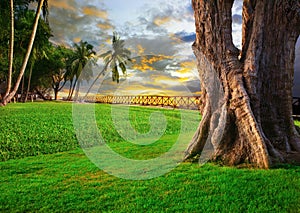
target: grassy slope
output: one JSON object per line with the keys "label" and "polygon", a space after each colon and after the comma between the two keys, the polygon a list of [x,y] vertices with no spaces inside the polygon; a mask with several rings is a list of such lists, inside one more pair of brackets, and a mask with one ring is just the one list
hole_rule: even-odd
{"label": "grassy slope", "polygon": [[42,211],[46,212],[53,211],[87,211],[144,212],[156,212],[160,211],[175,212],[300,212],[300,167],[285,167],[268,171],[260,170],[250,170],[220,167],[209,164],[201,167],[197,164],[184,163],[171,172],[158,178],[142,181],[134,181],[119,179],[104,173],[92,164],[80,150],[66,153],[54,154],[9,161],[0,163],[0,211]]}
{"label": "grassy slope", "polygon": [[[133,212],[155,212],[159,211],[180,212],[201,212],[205,211],[218,212],[300,212],[300,167],[294,166],[286,166],[268,171],[239,169],[215,166],[210,164],[201,167],[197,164],[186,163],[179,165],[176,169],[161,177],[144,181],[131,181],[116,178],[105,173],[92,164],[78,147],[74,134],[71,117],[72,105],[63,103],[10,104],[8,108],[0,108],[1,118],[1,127],[6,126],[0,133],[1,152],[17,158],[42,153],[53,153],[58,151],[74,149],[74,151],[0,162],[0,211],[34,211],[38,210],[46,212],[53,211],[98,211]],[[97,108],[97,120],[99,127],[106,139],[115,142],[110,144],[111,148],[128,157],[138,159],[144,159],[153,158],[168,149],[177,138],[179,132],[178,123],[179,116],[176,111],[168,110],[164,112],[170,124],[174,122],[178,124],[167,126],[166,133],[161,140],[152,145],[141,148],[139,146],[124,142],[113,129],[109,120],[110,106],[100,104]],[[146,118],[155,109],[148,109],[134,108],[130,115],[135,126],[141,132],[147,132],[150,128]]]}
{"label": "grassy slope", "polygon": [[[28,156],[35,156],[41,154],[47,154],[73,150],[79,147],[75,134],[72,121],[72,104],[68,103],[54,103],[40,103],[12,104],[6,107],[0,108],[0,124],[1,128],[0,137],[0,161],[4,161],[10,159],[22,158]],[[136,107],[130,108],[129,117],[133,125],[140,133],[144,133],[148,132],[150,128],[149,119],[150,115],[158,110],[166,116],[167,122],[166,130],[163,135],[167,137],[171,135],[178,135],[180,131],[180,112],[177,110],[163,110],[150,108]],[[112,143],[112,149],[114,146],[117,150],[119,145],[113,144],[122,142],[126,143],[122,137],[118,133],[114,126],[112,119],[111,105],[96,105],[96,118],[99,129],[106,142]],[[189,111],[184,119],[189,119],[190,126],[192,127],[191,136],[195,130],[200,120],[199,113],[193,111]],[[162,147],[157,143],[153,146],[147,146],[145,149],[138,145],[134,146],[130,143],[127,143],[127,147],[132,149],[135,148],[140,151],[151,150],[155,147],[159,147],[157,155],[165,150],[160,150]],[[166,151],[175,141],[168,141],[165,147]]]}
{"label": "grassy slope", "polygon": [[6,107],[0,107],[0,113],[1,117],[0,122],[1,129],[0,136],[0,161],[42,154],[54,153],[63,151],[72,150],[78,148],[78,143],[73,129],[72,118],[72,105],[68,103],[41,103],[11,104]]}

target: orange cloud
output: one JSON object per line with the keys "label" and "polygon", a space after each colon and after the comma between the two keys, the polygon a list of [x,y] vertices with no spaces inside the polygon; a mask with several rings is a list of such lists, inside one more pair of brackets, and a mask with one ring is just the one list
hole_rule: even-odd
{"label": "orange cloud", "polygon": [[50,7],[55,7],[64,9],[74,11],[76,11],[76,8],[70,4],[66,3],[69,1],[61,0],[53,0],[49,1],[49,7],[52,8]]}
{"label": "orange cloud", "polygon": [[149,70],[153,70],[155,69],[147,64],[147,60],[146,57],[142,57],[141,63],[140,64],[136,63],[136,60],[133,60],[134,65],[133,65],[132,69],[136,70],[145,71]]}
{"label": "orange cloud", "polygon": [[98,8],[88,7],[84,7],[82,10],[82,11],[85,15],[94,16],[104,19],[107,19],[108,17],[107,11],[96,9]]}
{"label": "orange cloud", "polygon": [[172,44],[174,45],[179,44],[184,42],[177,36],[173,33],[170,33],[169,36],[170,39],[172,39]]}
{"label": "orange cloud", "polygon": [[192,70],[196,69],[196,66],[195,61],[185,61],[181,63],[180,64],[180,69],[179,69],[176,71],[182,74],[190,73]]}
{"label": "orange cloud", "polygon": [[105,30],[113,29],[113,26],[111,24],[107,23],[98,23],[97,25],[100,29]]}
{"label": "orange cloud", "polygon": [[[133,63],[133,69],[143,71],[151,70],[151,71],[155,70],[155,68],[153,64],[160,61],[172,58],[172,56],[154,55],[156,56],[142,56],[141,59],[140,63],[137,63],[137,60],[134,60]],[[143,52],[144,50],[143,48],[142,51],[140,49],[139,52]]]}
{"label": "orange cloud", "polygon": [[158,17],[154,19],[154,24],[158,26],[160,26],[164,24],[166,24],[166,23],[171,21],[170,17]]}
{"label": "orange cloud", "polygon": [[79,43],[81,40],[81,38],[77,37],[75,38],[73,38],[73,42],[75,43]]}
{"label": "orange cloud", "polygon": [[142,45],[137,45],[138,50],[138,54],[141,55],[143,55],[145,51],[145,48],[142,47]]}
{"label": "orange cloud", "polygon": [[108,44],[112,44],[111,38],[107,38],[109,39],[106,39],[106,43]]}
{"label": "orange cloud", "polygon": [[182,77],[184,78],[179,78],[179,81],[182,82],[186,82],[190,80],[190,78],[186,77]]}

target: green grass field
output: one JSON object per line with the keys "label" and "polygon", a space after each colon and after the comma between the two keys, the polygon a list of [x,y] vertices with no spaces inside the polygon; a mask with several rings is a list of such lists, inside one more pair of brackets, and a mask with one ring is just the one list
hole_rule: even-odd
{"label": "green grass field", "polygon": [[[300,212],[300,167],[296,166],[286,165],[270,170],[242,169],[223,167],[211,164],[200,165],[189,163],[181,163],[173,170],[157,178],[137,181],[121,179],[108,174],[97,167],[89,160],[81,149],[76,138],[72,120],[72,103],[56,103],[45,103],[12,104],[0,109],[1,120],[0,147],[1,154],[0,171],[0,212],[7,212],[71,212],[200,212]],[[111,149],[129,158],[136,159],[150,159],[158,156],[170,148],[178,138],[180,131],[180,116],[176,110],[159,110],[166,116],[167,126],[161,138],[151,145],[146,146],[129,143],[120,137],[111,120],[111,107],[107,105],[96,105],[96,121],[101,132]],[[140,132],[145,133],[150,130],[149,115],[159,109],[136,107],[131,107],[129,116],[133,126]],[[199,114],[195,112],[187,112],[191,127],[196,125],[199,120]],[[189,129],[185,136],[190,138]]]}

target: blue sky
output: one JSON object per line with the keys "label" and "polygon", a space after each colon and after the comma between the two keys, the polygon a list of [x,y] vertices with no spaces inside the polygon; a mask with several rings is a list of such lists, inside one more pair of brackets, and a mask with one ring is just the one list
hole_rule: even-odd
{"label": "blue sky", "polygon": [[[60,44],[70,45],[81,40],[87,41],[94,45],[96,50],[101,53],[109,49],[111,36],[113,31],[117,31],[123,39],[127,41],[127,46],[132,52],[132,57],[142,57],[142,61],[148,66],[136,66],[128,71],[127,77],[122,77],[121,84],[117,84],[111,81],[109,76],[102,82],[101,89],[101,94],[121,93],[123,95],[136,94],[147,94],[182,95],[199,94],[200,86],[199,80],[194,58],[191,47],[194,37],[194,24],[193,13],[190,0],[105,0],[101,1],[97,0],[50,0],[50,24],[53,31],[53,41]],[[236,0],[233,9],[233,32],[234,42],[237,47],[241,48],[241,29],[242,19],[241,15],[242,5],[242,0]],[[300,58],[297,61],[295,77],[300,79]],[[154,55],[158,56],[150,61],[147,55]],[[296,57],[300,57],[299,52]]]}

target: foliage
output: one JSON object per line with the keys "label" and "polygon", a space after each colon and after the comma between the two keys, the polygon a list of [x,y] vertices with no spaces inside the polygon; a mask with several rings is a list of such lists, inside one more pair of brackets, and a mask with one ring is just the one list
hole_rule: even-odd
{"label": "foliage", "polygon": [[48,49],[46,55],[47,53],[47,58],[45,58],[37,63],[35,69],[36,76],[34,76],[34,83],[35,83],[33,88],[50,88],[54,90],[55,98],[56,100],[58,92],[62,89],[66,82],[65,80],[65,76],[67,71],[67,61],[71,58],[73,54],[72,50],[63,46],[59,46],[55,47],[52,44]]}
{"label": "foliage", "polygon": [[96,52],[93,50],[94,46],[85,41],[81,41],[77,44],[76,42],[74,45],[74,52],[72,56],[68,59],[67,64],[67,72],[65,76],[65,81],[68,80],[70,81],[70,86],[68,100],[71,100],[74,92],[75,87],[76,85],[79,91],[79,87],[82,82],[81,81],[85,80],[89,81],[92,77],[93,75],[92,70],[88,69],[84,69],[88,62],[90,62],[94,64],[96,63],[96,56],[95,58]]}
{"label": "foliage", "polygon": [[112,79],[113,81],[117,81],[119,83],[120,76],[118,67],[119,67],[124,75],[126,74],[126,66],[131,60],[130,55],[131,57],[131,51],[130,53],[129,49],[125,48],[125,40],[120,39],[120,37],[115,31],[112,38],[112,45],[113,49],[106,52],[99,56],[103,58],[106,65],[105,68],[104,72],[109,65],[112,71]]}
{"label": "foliage", "polygon": [[10,28],[9,24],[10,22],[9,3],[11,2],[7,1],[0,1],[0,82],[6,80],[8,68],[8,56],[9,42],[8,44],[10,33]]}
{"label": "foliage", "polygon": [[[15,44],[13,72],[13,81],[14,83],[19,73],[17,72],[20,70],[23,60],[29,41],[30,36],[35,15],[35,11],[29,10],[29,3],[33,1],[25,0],[19,0],[15,2]],[[8,5],[9,1],[1,1],[0,6],[1,10],[0,15],[0,52],[0,80],[4,80],[7,78],[8,62],[8,51],[9,29],[9,7]],[[40,18],[38,27],[30,62],[32,63],[45,55],[49,44],[49,39],[52,35],[51,34],[51,30],[48,23],[44,20]],[[27,82],[29,76],[25,72],[26,82]],[[45,19],[46,17],[46,10],[45,13]]]}

